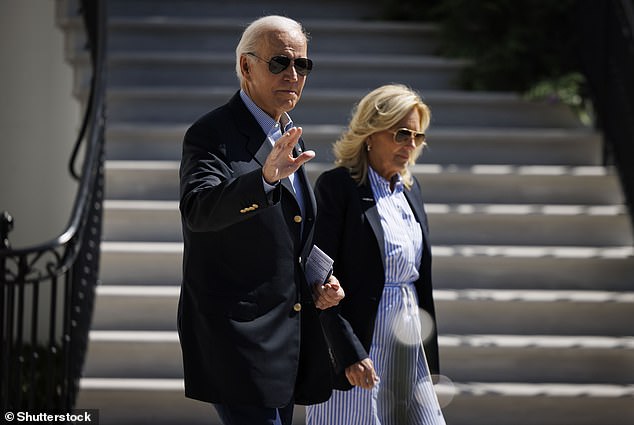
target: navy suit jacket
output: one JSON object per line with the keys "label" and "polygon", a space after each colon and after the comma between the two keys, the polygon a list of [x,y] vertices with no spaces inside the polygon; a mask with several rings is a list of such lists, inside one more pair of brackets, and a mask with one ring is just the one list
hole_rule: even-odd
{"label": "navy suit jacket", "polygon": [[180,176],[180,207],[184,240],[183,275],[178,312],[178,328],[183,356],[186,396],[208,402],[265,407],[281,407],[292,401],[301,404],[321,402],[330,397],[330,381],[316,372],[328,366],[328,354],[315,307],[305,281],[303,260],[312,245],[315,205],[314,195],[302,167],[296,174],[304,184],[306,215],[302,217],[291,183],[286,179],[270,194],[264,192],[261,168],[272,147],[261,128],[236,92],[228,103],[204,115],[188,129],[184,137]]}
{"label": "navy suit jacket", "polygon": [[[330,308],[320,315],[333,358],[336,388],[344,390],[351,387],[344,375],[345,368],[367,357],[370,349],[376,316],[384,285],[384,234],[375,200],[369,183],[360,185],[352,179],[347,169],[340,167],[324,173],[318,178],[315,187],[318,210],[315,233],[315,243],[334,259],[334,272],[347,294],[337,307]],[[404,191],[416,219],[420,223],[423,237],[423,254],[419,271],[419,278],[415,283],[419,307],[428,313],[433,323],[433,330],[428,339],[424,341],[424,347],[431,374],[439,374],[438,346],[431,276],[431,250],[427,220],[419,184],[415,179],[413,187]]]}

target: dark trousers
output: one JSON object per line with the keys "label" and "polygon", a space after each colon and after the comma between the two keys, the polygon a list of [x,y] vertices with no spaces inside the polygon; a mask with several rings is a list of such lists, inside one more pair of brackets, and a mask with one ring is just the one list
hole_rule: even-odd
{"label": "dark trousers", "polygon": [[220,417],[224,425],[292,425],[294,404],[291,403],[283,408],[265,408],[249,406],[232,406],[221,404],[213,404]]}

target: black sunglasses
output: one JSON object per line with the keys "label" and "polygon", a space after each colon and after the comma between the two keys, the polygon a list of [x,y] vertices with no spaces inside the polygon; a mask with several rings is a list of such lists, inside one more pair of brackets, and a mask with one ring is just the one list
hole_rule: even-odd
{"label": "black sunglasses", "polygon": [[413,136],[415,144],[417,147],[424,143],[426,139],[425,133],[412,130],[405,128],[400,128],[394,131],[391,131],[394,137],[394,142],[398,144],[402,144],[409,143]]}
{"label": "black sunglasses", "polygon": [[292,59],[286,56],[282,55],[273,56],[269,61],[264,60],[253,53],[247,52],[246,54],[268,63],[269,67],[269,71],[273,74],[279,74],[290,66],[291,62],[295,70],[300,76],[307,76],[311,71],[313,67],[313,63],[311,59],[305,58],[298,58]]}

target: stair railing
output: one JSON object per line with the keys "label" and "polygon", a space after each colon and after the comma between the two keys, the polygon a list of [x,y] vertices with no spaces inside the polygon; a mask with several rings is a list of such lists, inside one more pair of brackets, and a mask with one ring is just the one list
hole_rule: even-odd
{"label": "stair railing", "polygon": [[589,0],[582,0],[578,3],[577,16],[581,65],[587,78],[597,117],[597,124],[604,134],[605,142],[604,156],[606,164],[614,164],[617,168],[632,221],[634,226],[634,80],[634,15],[634,1],[630,0],[599,1]]}
{"label": "stair railing", "polygon": [[98,279],[104,183],[105,73],[105,50],[106,0],[82,0],[81,4],[93,66],[89,98],[77,144],[70,162],[71,174],[77,174],[73,169],[76,155],[81,145],[84,155],[78,189],[67,227],[56,239],[39,245],[21,249],[11,249],[8,235],[13,226],[13,218],[5,211],[0,216],[0,391],[0,412],[68,412],[74,407],[86,352],[94,302],[95,287]]}

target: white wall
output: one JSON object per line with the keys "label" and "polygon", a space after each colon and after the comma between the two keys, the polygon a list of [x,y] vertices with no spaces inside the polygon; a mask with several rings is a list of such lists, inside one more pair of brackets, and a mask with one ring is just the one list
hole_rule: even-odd
{"label": "white wall", "polygon": [[10,240],[14,248],[45,242],[59,235],[67,225],[75,195],[76,187],[67,170],[67,164],[80,123],[81,115],[79,104],[72,96],[73,70],[64,58],[64,34],[55,22],[55,0],[0,0],[0,112],[0,211],[8,210],[14,219],[14,229],[10,234]]}

